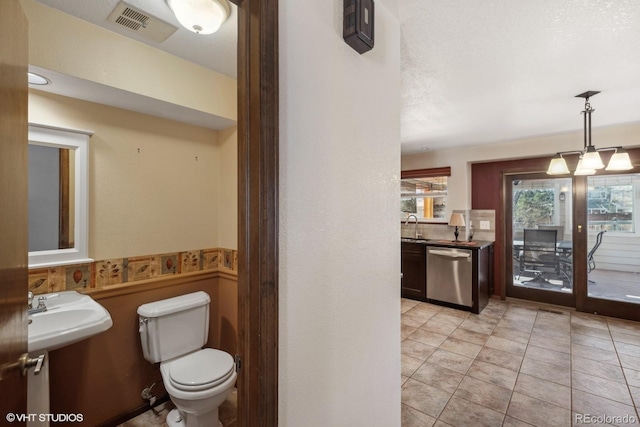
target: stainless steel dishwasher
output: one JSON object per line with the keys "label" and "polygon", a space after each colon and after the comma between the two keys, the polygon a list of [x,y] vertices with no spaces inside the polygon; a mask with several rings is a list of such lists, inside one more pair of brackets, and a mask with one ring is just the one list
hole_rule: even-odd
{"label": "stainless steel dishwasher", "polygon": [[451,303],[463,306],[471,307],[473,303],[472,298],[472,269],[473,259],[471,250],[435,247],[427,247],[427,299]]}

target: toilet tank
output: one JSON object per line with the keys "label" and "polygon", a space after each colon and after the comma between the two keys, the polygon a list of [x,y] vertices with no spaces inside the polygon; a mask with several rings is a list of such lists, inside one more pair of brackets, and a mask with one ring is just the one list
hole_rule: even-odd
{"label": "toilet tank", "polygon": [[153,363],[169,360],[202,348],[208,339],[209,321],[209,309],[210,297],[206,292],[201,291],[184,295],[141,305],[137,311],[139,318],[139,329],[144,358]]}

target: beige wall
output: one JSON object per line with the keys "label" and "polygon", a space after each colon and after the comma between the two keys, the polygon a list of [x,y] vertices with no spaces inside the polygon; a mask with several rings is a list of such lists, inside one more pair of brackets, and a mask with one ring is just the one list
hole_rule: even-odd
{"label": "beige wall", "polygon": [[220,187],[219,206],[219,247],[237,249],[237,215],[238,195],[237,178],[238,174],[237,167],[237,126],[219,132],[218,138],[218,144],[220,152]]}
{"label": "beige wall", "polygon": [[[54,126],[95,131],[89,142],[89,155],[90,159],[89,256],[95,259],[104,259],[189,250],[222,246],[235,250],[235,240],[229,237],[236,234],[236,183],[235,160],[236,128],[219,132],[130,111],[32,90],[29,97],[29,122]],[[224,226],[225,231],[222,243],[219,230]]]}
{"label": "beige wall", "polygon": [[29,64],[100,84],[156,99],[235,121],[237,113],[237,88],[235,80],[149,46],[43,5],[32,0],[20,0],[29,21]]}
{"label": "beige wall", "polygon": [[[551,156],[559,151],[580,150],[583,146],[583,131],[574,132],[498,143],[455,148],[402,156],[401,163],[401,170],[408,170],[436,167],[451,166],[451,176],[448,183],[448,202],[446,219],[452,210],[465,210],[471,207],[470,193],[471,189],[470,164],[479,162],[534,157]],[[593,142],[596,147],[623,146],[630,148],[640,146],[640,124],[629,124],[620,126],[592,129]]]}

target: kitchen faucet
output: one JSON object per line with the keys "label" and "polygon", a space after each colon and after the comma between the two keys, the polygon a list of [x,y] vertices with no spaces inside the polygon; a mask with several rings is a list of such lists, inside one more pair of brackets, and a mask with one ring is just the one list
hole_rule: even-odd
{"label": "kitchen faucet", "polygon": [[412,214],[410,214],[409,216],[408,214],[406,221],[405,220],[405,225],[408,225],[409,221],[412,218],[412,216],[415,221],[414,236],[415,239],[419,239],[417,238],[422,236],[418,232],[418,220],[416,215]]}

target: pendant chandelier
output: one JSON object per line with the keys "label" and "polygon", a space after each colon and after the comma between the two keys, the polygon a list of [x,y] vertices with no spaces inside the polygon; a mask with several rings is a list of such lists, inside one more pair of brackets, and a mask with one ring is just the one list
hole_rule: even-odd
{"label": "pendant chandelier", "polygon": [[592,145],[591,136],[591,115],[594,110],[589,103],[589,98],[599,93],[599,91],[589,91],[575,96],[585,99],[585,110],[581,112],[584,116],[584,151],[572,151],[558,152],[556,156],[550,162],[547,174],[552,175],[559,175],[571,173],[563,156],[569,154],[579,154],[580,156],[574,175],[594,175],[596,171],[605,167],[598,152],[615,150],[605,170],[610,171],[621,171],[633,169],[629,155],[621,146],[615,147],[607,147],[598,149]]}

